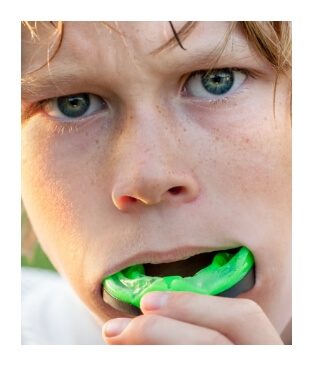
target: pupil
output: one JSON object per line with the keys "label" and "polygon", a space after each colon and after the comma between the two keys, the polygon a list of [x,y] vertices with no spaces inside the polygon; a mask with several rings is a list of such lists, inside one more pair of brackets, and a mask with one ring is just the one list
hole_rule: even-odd
{"label": "pupil", "polygon": [[90,99],[88,94],[84,93],[85,94],[79,94],[70,96],[60,97],[57,100],[58,107],[61,112],[66,116],[72,118],[76,117],[80,117],[85,114],[88,109],[89,109],[90,103]]}
{"label": "pupil", "polygon": [[205,89],[210,93],[212,94],[219,95],[224,94],[230,90],[234,82],[234,78],[232,70],[228,69],[222,69],[218,70],[212,71],[211,72],[203,74],[202,77],[202,84]]}

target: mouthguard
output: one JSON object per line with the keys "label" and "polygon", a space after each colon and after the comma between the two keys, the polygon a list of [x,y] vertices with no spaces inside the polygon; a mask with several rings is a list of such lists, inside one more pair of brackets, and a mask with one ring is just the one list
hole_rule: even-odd
{"label": "mouthguard", "polygon": [[129,312],[137,315],[141,313],[140,308],[140,302],[142,297],[149,292],[158,291],[184,291],[208,295],[217,295],[229,297],[237,296],[240,293],[246,291],[254,286],[254,257],[249,248],[242,246],[237,253],[227,251],[220,251],[215,254],[211,264],[202,269],[192,276],[188,277],[176,276],[169,276],[161,277],[145,275],[144,265],[138,264],[129,267],[104,279],[102,283],[103,287],[103,300],[118,310]]}

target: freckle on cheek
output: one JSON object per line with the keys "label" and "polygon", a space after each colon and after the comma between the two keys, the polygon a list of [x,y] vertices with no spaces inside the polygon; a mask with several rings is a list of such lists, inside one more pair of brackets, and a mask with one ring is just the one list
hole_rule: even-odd
{"label": "freckle on cheek", "polygon": [[156,107],[159,113],[161,114],[161,109],[158,104],[157,106],[156,104]]}

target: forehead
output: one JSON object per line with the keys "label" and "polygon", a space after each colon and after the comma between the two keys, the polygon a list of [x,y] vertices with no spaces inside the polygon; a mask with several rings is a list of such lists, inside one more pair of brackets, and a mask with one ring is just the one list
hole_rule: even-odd
{"label": "forehead", "polygon": [[[169,22],[157,21],[141,21],[135,22],[131,21],[123,22],[91,22],[87,21],[81,22],[75,21],[73,22],[67,21],[63,23],[66,30],[66,38],[74,42],[76,37],[89,39],[92,42],[99,40],[110,41],[119,39],[135,46],[140,51],[143,47],[145,52],[150,49],[150,51],[155,48],[166,42],[173,36],[173,32]],[[213,34],[224,32],[231,22],[194,22],[199,33],[207,31]],[[47,42],[56,28],[53,22],[36,22],[35,30],[42,43]],[[177,21],[172,23],[178,33],[186,24],[186,22]],[[23,39],[29,41],[31,37],[26,37],[29,33],[28,29],[23,27]]]}
{"label": "forehead", "polygon": [[[131,59],[147,59],[156,50],[173,38],[173,32],[168,22],[145,22],[64,22],[62,42],[57,57],[62,58],[69,58],[76,60],[101,59],[120,58],[124,60]],[[27,72],[29,68],[35,68],[47,60],[48,49],[51,55],[58,44],[54,26],[46,22],[38,22],[37,26],[38,38],[32,41],[28,29],[23,29],[22,63],[23,71]],[[197,48],[209,48],[214,49],[217,45],[222,43],[230,26],[230,22],[198,22],[186,37],[182,37],[182,42],[187,54],[191,51],[196,52]],[[182,56],[182,50],[175,41],[174,46],[161,52],[163,57]],[[231,35],[237,44],[246,42],[237,27]],[[173,25],[178,33],[187,22],[174,22]]]}

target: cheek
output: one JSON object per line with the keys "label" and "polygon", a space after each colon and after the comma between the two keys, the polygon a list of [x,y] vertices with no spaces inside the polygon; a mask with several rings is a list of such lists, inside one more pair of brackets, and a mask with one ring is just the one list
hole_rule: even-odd
{"label": "cheek", "polygon": [[[227,196],[235,198],[242,202],[249,201],[253,198],[257,199],[263,196],[270,196],[274,199],[276,194],[280,194],[290,183],[291,171],[291,130],[288,120],[274,121],[262,116],[249,115],[242,119],[240,125],[230,126],[226,124],[219,127],[212,126],[206,131],[207,135],[204,137],[202,147],[199,152],[201,164],[200,170],[204,172],[208,188],[214,184],[217,191],[223,191]],[[250,128],[251,119],[256,127]]]}
{"label": "cheek", "polygon": [[[282,251],[285,244],[284,239],[290,241],[291,197],[291,124],[287,115],[280,113],[281,119],[268,119],[269,114],[269,107],[262,113],[247,113],[243,115],[239,124],[221,124],[217,126],[212,124],[205,129],[205,136],[200,153],[202,157],[201,164],[198,169],[203,172],[202,179],[207,199],[206,206],[213,207],[214,215],[211,220],[218,220],[220,230],[232,239],[237,239],[250,245],[254,251],[262,256],[268,256],[261,251],[275,242],[278,246],[276,251]],[[275,254],[275,246],[270,248],[269,255]]]}
{"label": "cheek", "polygon": [[66,269],[75,273],[74,267],[81,266],[85,251],[93,248],[86,248],[86,241],[82,235],[83,229],[87,223],[81,220],[81,213],[86,209],[85,204],[88,200],[92,187],[96,180],[94,165],[96,161],[95,156],[99,155],[99,150],[103,149],[106,144],[100,143],[101,137],[99,128],[82,131],[78,134],[73,133],[64,135],[48,134],[38,126],[29,124],[23,128],[22,135],[22,194],[24,203],[39,240],[55,266],[62,272],[64,265],[71,268]]}
{"label": "cheek", "polygon": [[[233,197],[238,197],[238,201],[247,202],[264,199],[266,201],[275,201],[275,197],[286,193],[286,189],[290,178],[290,157],[288,149],[288,141],[286,140],[282,143],[281,138],[285,139],[285,136],[273,136],[273,132],[267,135],[263,129],[263,133],[258,136],[246,134],[234,139],[225,150],[226,161],[221,162],[220,167],[223,172],[224,182],[228,187],[229,194]],[[280,145],[285,145],[285,149]],[[236,194],[232,191],[235,190]]]}

